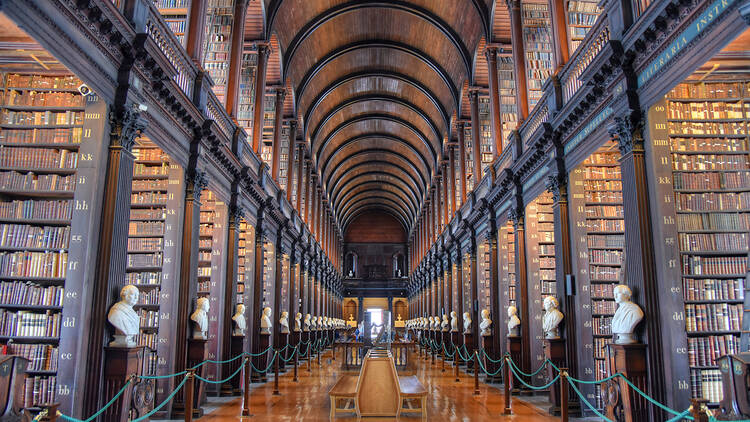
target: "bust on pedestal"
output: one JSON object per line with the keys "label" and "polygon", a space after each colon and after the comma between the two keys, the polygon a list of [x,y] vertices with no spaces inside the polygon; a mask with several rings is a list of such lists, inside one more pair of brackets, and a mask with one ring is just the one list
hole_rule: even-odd
{"label": "bust on pedestal", "polygon": [[260,329],[261,327],[260,334],[271,334],[272,323],[270,318],[273,310],[269,307],[265,307],[262,311],[260,323]]}
{"label": "bust on pedestal", "polygon": [[441,330],[445,332],[449,331],[449,327],[450,323],[447,314],[442,314]]}
{"label": "bust on pedestal", "polygon": [[302,314],[298,312],[295,316],[295,324],[294,331],[296,332],[300,332],[301,330],[302,323],[301,322],[302,318]]}
{"label": "bust on pedestal", "polygon": [[288,312],[286,311],[282,311],[281,316],[279,321],[280,327],[280,333],[284,334],[288,334],[290,332],[289,328],[288,317]]}
{"label": "bust on pedestal", "polygon": [[635,328],[643,318],[644,314],[638,305],[630,301],[632,294],[631,289],[626,285],[619,285],[614,288],[614,297],[618,307],[612,319],[612,326],[613,340],[615,344],[633,344],[637,342],[633,333]]}
{"label": "bust on pedestal", "polygon": [[559,302],[554,296],[547,296],[544,300],[543,304],[545,311],[543,319],[543,329],[546,339],[556,339],[560,338],[559,333],[559,329],[558,327],[563,318],[563,314],[558,310]]}
{"label": "bust on pedestal", "polygon": [[310,313],[307,313],[304,319],[303,324],[303,331],[308,332],[310,331],[311,325],[311,318],[312,318]]}
{"label": "bust on pedestal", "polygon": [[450,327],[450,331],[453,332],[458,332],[458,325],[457,314],[455,311],[451,311],[450,314],[451,318]]}
{"label": "bust on pedestal", "polygon": [[517,314],[517,308],[514,306],[510,306],[507,308],[508,320],[507,324],[508,332],[508,336],[520,336],[520,326],[521,322]]}
{"label": "bust on pedestal", "polygon": [[490,327],[491,329],[492,321],[490,318],[489,310],[483,308],[481,315],[482,321],[480,322],[481,336],[490,336],[491,334]]}
{"label": "bust on pedestal", "polygon": [[244,336],[246,328],[246,320],[244,315],[245,311],[245,306],[242,304],[238,304],[236,307],[236,313],[232,317],[232,321],[234,322],[234,326],[233,335],[240,336]]}
{"label": "bust on pedestal", "polygon": [[113,305],[108,314],[108,320],[115,329],[114,340],[108,345],[122,347],[136,347],[135,337],[139,334],[140,324],[140,316],[134,311],[133,306],[137,304],[139,296],[139,291],[137,287],[132,285],[126,285],[121,289],[120,296],[121,300]]}
{"label": "bust on pedestal", "polygon": [[197,299],[196,306],[196,310],[191,314],[190,319],[194,322],[193,339],[203,340],[207,339],[206,333],[208,328],[208,317],[207,313],[210,309],[210,302],[208,297],[201,297]]}
{"label": "bust on pedestal", "polygon": [[471,334],[472,321],[469,312],[464,312],[463,317],[463,321],[464,329],[463,333],[466,334]]}

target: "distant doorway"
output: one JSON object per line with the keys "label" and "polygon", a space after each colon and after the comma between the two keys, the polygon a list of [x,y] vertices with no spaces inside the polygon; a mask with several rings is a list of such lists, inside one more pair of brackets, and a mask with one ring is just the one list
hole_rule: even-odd
{"label": "distant doorway", "polygon": [[376,338],[382,329],[383,321],[383,310],[378,308],[367,309],[367,312],[370,313],[371,328],[370,336],[373,340]]}

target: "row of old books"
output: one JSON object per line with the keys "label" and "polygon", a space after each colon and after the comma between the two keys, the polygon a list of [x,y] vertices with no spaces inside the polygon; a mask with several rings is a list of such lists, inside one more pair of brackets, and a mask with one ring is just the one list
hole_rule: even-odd
{"label": "row of old books", "polygon": [[22,129],[16,129],[4,128],[0,133],[0,143],[5,144],[19,144],[32,145],[37,144],[41,145],[54,144],[80,144],[83,132],[83,128],[44,128]]}
{"label": "row of old books", "polygon": [[750,163],[747,155],[695,154],[686,155],[675,153],[672,158],[673,170],[686,171],[728,170],[750,170]]}
{"label": "row of old books", "polygon": [[738,189],[750,185],[750,171],[728,172],[709,172],[691,173],[684,173],[680,172],[674,174],[674,185],[675,189],[706,190]]}
{"label": "row of old books", "polygon": [[689,278],[683,278],[683,287],[685,300],[692,301],[712,301],[727,300],[732,301],[744,299],[744,288],[745,282],[744,278],[728,279],[717,279],[705,278],[701,279]]}
{"label": "row of old books", "polygon": [[705,213],[683,214],[678,214],[676,221],[678,226],[678,230],[683,231],[710,230],[721,231],[745,231],[750,230],[750,214],[746,213],[733,213],[723,212],[721,213]]}
{"label": "row of old books", "polygon": [[740,352],[740,345],[739,338],[733,335],[709,335],[711,336],[688,338],[688,353],[690,365],[700,367],[716,366],[716,360],[720,357],[727,354],[734,354]]}
{"label": "row of old books", "polygon": [[686,251],[747,251],[750,246],[750,235],[746,232],[739,232],[737,233],[680,233],[678,237],[681,250]]}
{"label": "row of old books", "polygon": [[744,210],[750,210],[750,191],[745,192],[713,192],[691,193],[675,193],[675,199],[680,211],[721,211]]}
{"label": "row of old books", "polygon": [[52,278],[64,278],[66,274],[68,259],[68,253],[63,251],[55,252],[38,252],[20,251],[11,253],[5,252],[0,252],[0,276],[7,277],[29,277]]}
{"label": "row of old books", "polygon": [[59,107],[80,108],[84,107],[85,103],[84,97],[76,93],[66,92],[32,91],[10,89],[5,96],[5,103],[7,106],[30,107]]}
{"label": "row of old books", "polygon": [[10,190],[57,191],[74,191],[76,184],[76,178],[72,175],[44,174],[36,174],[32,172],[24,173],[13,171],[9,172],[0,172],[0,189],[5,190]]}
{"label": "row of old books", "polygon": [[158,236],[162,236],[164,233],[164,221],[132,221],[129,223],[128,234],[130,236],[145,235]]}
{"label": "row of old books", "polygon": [[24,147],[0,147],[0,166],[6,167],[36,169],[34,168],[55,169],[76,169],[78,162],[78,152],[65,149],[32,148]]}
{"label": "row of old books", "polygon": [[717,257],[695,256],[683,255],[682,260],[683,274],[688,275],[714,275],[737,274],[745,274],[748,270],[748,261],[746,256],[727,256]]}
{"label": "row of old books", "polygon": [[46,311],[45,313],[41,313],[23,310],[17,312],[0,309],[0,335],[5,336],[28,337],[58,337],[60,332],[60,326],[61,314],[57,312]]}
{"label": "row of old books", "polygon": [[28,344],[10,343],[8,346],[8,353],[21,356],[29,360],[27,367],[27,371],[56,371],[58,368],[58,347],[48,344]]}
{"label": "row of old books", "polygon": [[739,331],[741,327],[742,304],[733,305],[726,303],[719,303],[717,304],[685,304],[685,310],[686,328],[689,332],[712,331]]}
{"label": "row of old books", "polygon": [[83,112],[69,110],[63,111],[54,111],[50,110],[44,111],[20,111],[5,108],[0,114],[0,124],[7,125],[30,126],[56,126],[79,125],[83,125]]}
{"label": "row of old books", "polygon": [[53,220],[70,220],[74,204],[72,200],[14,200],[7,202],[0,202],[0,218],[9,219],[30,219]]}
{"label": "row of old books", "polygon": [[18,281],[8,282],[4,281],[0,283],[0,307],[4,305],[22,305],[63,307],[64,287],[60,286],[43,286],[29,282],[16,282]]}
{"label": "row of old books", "polygon": [[68,247],[70,238],[70,226],[34,226],[23,224],[0,224],[0,248],[27,248],[50,249],[65,249]]}

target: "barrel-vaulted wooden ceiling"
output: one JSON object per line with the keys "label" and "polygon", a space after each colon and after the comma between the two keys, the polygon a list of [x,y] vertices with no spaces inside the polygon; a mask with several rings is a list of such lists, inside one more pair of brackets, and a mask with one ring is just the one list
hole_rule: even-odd
{"label": "barrel-vaulted wooden ceiling", "polygon": [[396,217],[408,233],[416,222],[445,155],[446,145],[452,138],[452,128],[466,101],[465,85],[486,85],[486,63],[483,52],[486,41],[509,43],[510,32],[505,0],[264,0],[250,0],[244,38],[248,43],[258,39],[272,39],[278,46],[270,59],[279,65],[267,79],[285,83],[289,93],[285,110],[294,111],[302,127],[300,135],[308,145],[322,185],[342,232],[355,217],[364,212],[379,211]]}

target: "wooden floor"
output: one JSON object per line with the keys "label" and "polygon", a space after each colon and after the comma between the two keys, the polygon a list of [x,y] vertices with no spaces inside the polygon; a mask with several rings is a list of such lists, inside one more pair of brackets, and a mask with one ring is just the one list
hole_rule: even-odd
{"label": "wooden floor", "polygon": [[[339,367],[340,361],[331,362],[330,350],[321,360],[323,367],[313,364],[311,373],[306,372],[305,367],[301,367],[299,383],[292,382],[292,372],[280,376],[280,396],[273,396],[273,382],[262,384],[256,384],[251,395],[251,404],[252,418],[240,418],[241,399],[237,398],[222,404],[215,410],[198,420],[205,422],[249,420],[270,421],[328,421],[330,409],[327,393],[334,383],[340,373]],[[461,372],[461,381],[456,383],[452,371],[441,372],[441,365],[437,359],[435,366],[420,358],[418,365],[418,377],[429,391],[427,403],[427,421],[486,421],[490,420],[511,421],[559,421],[559,418],[550,417],[539,408],[514,398],[513,405],[514,416],[502,416],[504,402],[501,389],[480,382],[481,395],[477,396],[473,395],[473,379]],[[420,417],[411,415],[398,418],[362,418],[363,421],[380,421],[384,420],[419,421]],[[343,415],[337,417],[334,421],[341,422],[358,420],[353,413],[351,417]]]}

